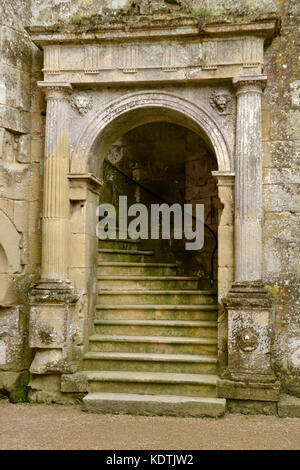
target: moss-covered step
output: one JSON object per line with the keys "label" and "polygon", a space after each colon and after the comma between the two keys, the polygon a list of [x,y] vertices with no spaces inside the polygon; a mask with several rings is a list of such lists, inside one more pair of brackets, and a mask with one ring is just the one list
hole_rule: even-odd
{"label": "moss-covered step", "polygon": [[122,289],[126,290],[133,289],[161,289],[165,290],[180,289],[198,289],[199,279],[200,278],[188,276],[130,276],[98,276],[98,289]]}
{"label": "moss-covered step", "polygon": [[217,361],[217,357],[212,355],[164,354],[130,353],[121,353],[117,352],[113,353],[87,352],[84,357],[82,370],[95,371],[126,371],[178,373],[203,374],[216,374]]}
{"label": "moss-covered step", "polygon": [[217,376],[213,374],[184,374],[144,372],[112,371],[85,371],[88,382],[88,391],[92,393],[96,392],[109,393],[130,393],[149,394],[153,395],[157,394],[168,395],[179,395],[203,397],[216,397],[216,386]]}
{"label": "moss-covered step", "polygon": [[116,275],[123,276],[129,275],[130,276],[171,276],[176,274],[178,268],[177,264],[171,263],[157,263],[125,262],[99,261],[98,266],[98,276],[112,276]]}
{"label": "moss-covered step", "polygon": [[179,305],[182,304],[186,305],[191,304],[197,304],[201,305],[208,304],[216,304],[215,291],[209,290],[126,290],[122,290],[106,291],[102,289],[98,291],[98,304],[175,304]]}
{"label": "moss-covered step", "polygon": [[96,334],[111,335],[124,335],[151,336],[194,337],[217,338],[217,321],[184,321],[162,320],[125,320],[97,320],[94,322]]}
{"label": "moss-covered step", "polygon": [[224,415],[226,407],[226,400],[218,398],[176,396],[160,395],[145,395],[133,394],[111,393],[89,393],[83,400],[83,411],[99,413],[125,414],[159,416],[163,415],[183,417],[209,417],[216,418]]}
{"label": "moss-covered step", "polygon": [[113,240],[112,239],[108,240],[99,240],[98,247],[99,245],[99,249],[103,248],[108,249],[113,249],[132,250],[136,250],[140,249],[141,244],[141,240],[135,240],[128,239],[124,240],[118,239]]}
{"label": "moss-covered step", "polygon": [[129,320],[133,319],[140,320],[172,320],[213,321],[217,321],[217,312],[218,308],[217,304],[201,305],[143,305],[130,305],[125,304],[121,305],[114,305],[108,304],[106,305],[98,305],[96,308],[95,320],[115,320],[120,319]]}
{"label": "moss-covered step", "polygon": [[102,248],[98,250],[98,261],[103,261],[136,262],[144,262],[148,259],[154,256],[155,253],[153,251],[122,249],[106,249]]}
{"label": "moss-covered step", "polygon": [[158,336],[142,336],[100,335],[94,334],[89,339],[91,351],[108,352],[126,352],[141,353],[174,354],[195,354],[206,355],[208,354],[217,355],[217,340],[214,338],[206,338]]}

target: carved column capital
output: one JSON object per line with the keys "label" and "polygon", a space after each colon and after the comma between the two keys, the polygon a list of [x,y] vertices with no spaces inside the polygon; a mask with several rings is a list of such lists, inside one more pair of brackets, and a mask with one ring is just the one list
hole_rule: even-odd
{"label": "carved column capital", "polygon": [[40,89],[44,92],[46,100],[54,99],[57,100],[69,100],[70,95],[72,92],[72,86],[70,83],[64,82],[38,82],[38,85]]}
{"label": "carved column capital", "polygon": [[252,75],[254,76],[235,77],[232,82],[234,87],[236,90],[236,94],[238,95],[244,93],[262,93],[264,90],[266,86],[267,80],[267,76],[263,75]]}
{"label": "carved column capital", "polygon": [[217,180],[217,185],[220,186],[234,186],[235,180],[235,173],[233,172],[227,172],[213,171],[212,173],[213,177]]}

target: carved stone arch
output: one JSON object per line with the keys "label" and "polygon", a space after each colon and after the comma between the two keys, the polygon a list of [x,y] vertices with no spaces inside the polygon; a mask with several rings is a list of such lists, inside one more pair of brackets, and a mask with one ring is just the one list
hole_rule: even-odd
{"label": "carved stone arch", "polygon": [[[127,95],[110,103],[105,109],[93,115],[79,137],[71,156],[71,173],[75,174],[86,173],[93,173],[98,177],[102,161],[98,157],[96,162],[92,162],[92,153],[97,141],[102,140],[99,147],[107,149],[115,137],[120,137],[115,127],[122,130],[121,135],[133,128],[151,121],[160,121],[164,120],[183,125],[202,135],[215,154],[218,164],[218,170],[222,172],[232,172],[234,167],[232,153],[226,137],[218,124],[203,104],[196,104],[184,98],[166,92],[150,91],[143,91]],[[130,119],[130,115],[134,113],[135,121]],[[136,117],[140,111],[140,117]],[[105,140],[109,143],[105,146]]]}

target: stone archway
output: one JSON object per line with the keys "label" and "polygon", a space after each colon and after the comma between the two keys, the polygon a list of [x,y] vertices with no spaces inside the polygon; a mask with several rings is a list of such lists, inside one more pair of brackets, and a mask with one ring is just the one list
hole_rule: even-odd
{"label": "stone archway", "polygon": [[[212,114],[201,101],[193,102],[179,95],[153,90],[146,90],[133,93],[126,93],[124,97],[111,101],[105,109],[91,115],[87,124],[80,135],[71,154],[69,178],[73,187],[86,175],[91,174],[101,179],[102,161],[110,145],[122,134],[142,124],[163,120],[184,126],[202,136],[217,159],[218,169],[213,174],[217,180],[219,197],[223,207],[220,216],[218,232],[219,244],[218,279],[218,294],[220,302],[234,278],[234,165],[232,152],[225,131],[220,126]],[[86,233],[89,233],[88,226],[96,226],[96,216],[91,222],[90,215],[81,222],[86,226]],[[94,206],[85,213],[96,215],[96,203],[94,199]],[[219,343],[224,343],[223,337]],[[87,266],[93,261],[89,260]]]}
{"label": "stone archway", "polygon": [[132,124],[130,124],[130,117],[128,123],[122,126],[127,130],[150,120],[156,120],[160,118],[162,112],[165,120],[176,123],[184,122],[186,126],[205,135],[216,156],[220,172],[234,172],[233,156],[229,145],[226,136],[208,109],[201,103],[194,103],[177,95],[165,92],[158,92],[154,90],[136,92],[124,95],[126,96],[111,102],[106,108],[91,116],[89,122],[80,135],[75,148],[71,155],[71,159],[70,172],[75,174],[91,172],[99,176],[99,169],[94,168],[90,161],[93,146],[97,138],[101,140],[102,134],[113,134],[110,130],[129,114],[139,110],[154,110],[150,118],[144,114],[140,116],[139,120],[132,120]]}

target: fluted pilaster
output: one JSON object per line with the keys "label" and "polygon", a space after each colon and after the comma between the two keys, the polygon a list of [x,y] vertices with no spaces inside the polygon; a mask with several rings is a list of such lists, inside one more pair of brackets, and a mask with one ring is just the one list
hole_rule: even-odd
{"label": "fluted pilaster", "polygon": [[261,105],[262,92],[266,83],[266,76],[248,76],[234,79],[233,83],[237,91],[237,120],[236,143],[236,181],[235,204],[235,258],[236,266],[235,273],[237,282],[261,280],[262,276],[262,151],[261,142],[262,138]]}
{"label": "fluted pilaster", "polygon": [[43,212],[42,243],[42,279],[57,280],[62,280],[67,278],[68,265],[68,232],[69,210],[68,180],[69,164],[69,139],[68,104],[71,85],[63,83],[51,84],[40,82],[39,85],[45,92],[47,103],[44,172],[44,189]]}

